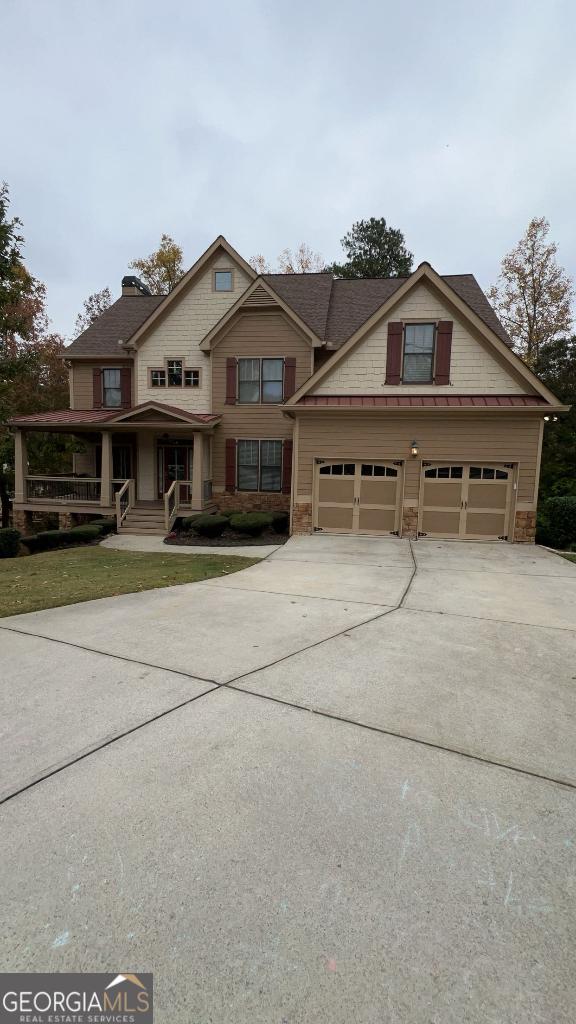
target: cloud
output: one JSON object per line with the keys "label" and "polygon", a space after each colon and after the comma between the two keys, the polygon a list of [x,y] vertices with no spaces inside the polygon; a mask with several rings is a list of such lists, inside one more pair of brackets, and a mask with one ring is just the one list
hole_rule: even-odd
{"label": "cloud", "polygon": [[11,45],[3,55],[3,77],[12,84],[12,100],[4,106],[4,174],[12,190],[13,209],[24,221],[28,267],[47,284],[49,307],[56,328],[69,335],[84,297],[108,284],[116,294],[130,259],[153,250],[164,230],[181,242],[189,265],[220,231],[247,257],[259,251],[274,259],[280,250],[305,240],[329,260],[340,256],[339,238],[359,217],[384,216],[403,232],[417,260],[428,259],[442,272],[475,272],[485,286],[495,278],[501,256],[517,241],[532,215],[547,215],[565,267],[576,275],[576,235],[570,216],[576,168],[576,74],[571,52],[576,13],[569,4],[555,0],[545,5],[490,0],[478,9],[452,1],[432,6],[419,0],[405,8],[368,0],[361,4],[295,0],[290,6],[255,0],[204,6],[169,0],[102,0],[90,6],[63,1],[10,0],[3,7],[4,35]]}

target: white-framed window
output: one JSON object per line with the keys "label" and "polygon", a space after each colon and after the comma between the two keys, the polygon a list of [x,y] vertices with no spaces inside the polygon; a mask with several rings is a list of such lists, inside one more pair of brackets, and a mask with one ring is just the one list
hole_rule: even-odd
{"label": "white-framed window", "polygon": [[233,271],[230,269],[219,269],[214,271],[213,286],[215,291],[233,291]]}
{"label": "white-framed window", "polygon": [[284,373],[284,358],[239,358],[238,363],[238,404],[280,404],[283,399]]}
{"label": "white-framed window", "polygon": [[417,324],[406,324],[404,328],[404,342],[402,379],[404,383],[433,383],[435,337],[436,325],[432,323],[419,323]]}
{"label": "white-framed window", "polygon": [[282,440],[237,440],[237,490],[242,491],[253,491],[280,492],[282,488]]}
{"label": "white-framed window", "polygon": [[150,369],[150,387],[166,387],[166,373],[165,369]]}
{"label": "white-framed window", "polygon": [[167,359],[163,368],[149,368],[149,383],[151,388],[179,387],[194,388],[200,387],[201,381],[201,371],[197,368],[186,368],[182,359]]}
{"label": "white-framed window", "polygon": [[122,404],[121,377],[121,372],[119,368],[102,369],[102,403],[105,408],[119,408]]}

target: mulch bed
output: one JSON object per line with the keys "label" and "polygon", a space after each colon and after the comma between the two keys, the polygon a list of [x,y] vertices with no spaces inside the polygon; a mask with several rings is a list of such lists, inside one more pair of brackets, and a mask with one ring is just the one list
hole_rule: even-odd
{"label": "mulch bed", "polygon": [[271,530],[265,531],[258,537],[253,537],[228,529],[222,536],[213,538],[203,537],[190,533],[180,533],[168,536],[163,542],[168,545],[181,546],[197,546],[216,547],[247,546],[280,545],[285,544],[289,537],[285,534],[279,534]]}

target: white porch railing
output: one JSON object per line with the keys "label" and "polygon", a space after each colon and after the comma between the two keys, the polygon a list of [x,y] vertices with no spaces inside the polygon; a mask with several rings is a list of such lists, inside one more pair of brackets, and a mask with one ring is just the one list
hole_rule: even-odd
{"label": "white porch railing", "polygon": [[116,493],[115,497],[117,530],[120,530],[123,521],[135,502],[135,481],[129,478]]}
{"label": "white porch railing", "polygon": [[180,508],[184,505],[189,505],[192,486],[192,481],[186,480],[174,480],[169,489],[164,495],[164,512],[165,528],[168,532],[178,516]]}

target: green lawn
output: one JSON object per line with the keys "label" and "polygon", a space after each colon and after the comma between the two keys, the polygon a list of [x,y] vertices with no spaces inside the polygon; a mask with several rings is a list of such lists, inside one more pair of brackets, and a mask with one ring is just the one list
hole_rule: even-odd
{"label": "green lawn", "polygon": [[563,553],[562,556],[563,557],[572,562],[576,562],[576,553]]}
{"label": "green lawn", "polygon": [[257,559],[206,554],[192,555],[123,552],[94,546],[41,553],[31,556],[0,560],[0,617],[100,598],[193,582],[232,573],[252,565]]}

